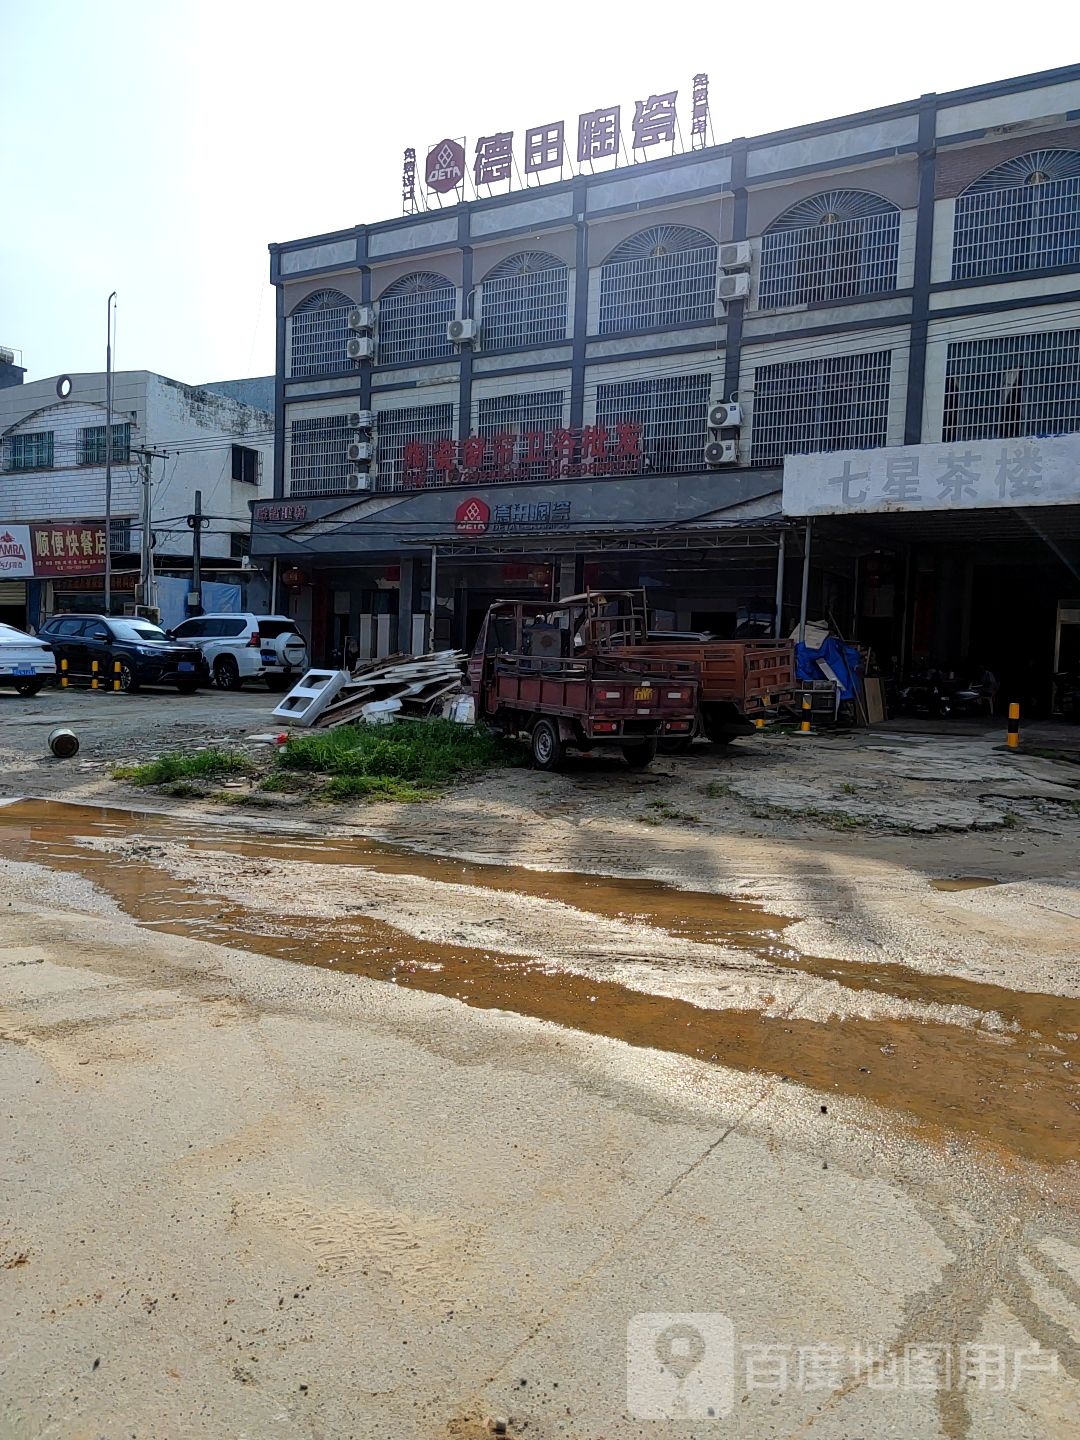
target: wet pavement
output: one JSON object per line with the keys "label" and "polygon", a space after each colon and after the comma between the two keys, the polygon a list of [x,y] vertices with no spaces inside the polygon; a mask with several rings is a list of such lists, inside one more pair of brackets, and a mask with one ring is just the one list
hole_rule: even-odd
{"label": "wet pavement", "polygon": [[[441,995],[480,1009],[504,1010],[567,1028],[869,1103],[936,1144],[965,1142],[996,1155],[1056,1165],[1076,1160],[1080,1122],[1080,1001],[885,963],[867,964],[804,954],[785,939],[792,918],[768,913],[755,904],[639,879],[622,879],[474,863],[423,854],[364,838],[316,839],[259,834],[219,824],[193,826],[183,818],[24,800],[0,809],[0,844],[6,856],[78,874],[98,885],[144,926]],[[273,913],[169,873],[170,861],[186,852],[237,856],[249,860],[349,868],[360,890],[366,875],[416,876],[443,885],[557,902],[581,913],[650,927],[659,957],[674,938],[733,951],[760,976],[792,976],[924,1007],[959,1007],[964,1023],[832,1013],[820,1021],[766,1009],[715,1009],[500,950],[420,938],[386,921],[346,912],[336,919],[290,913],[287,888]],[[945,876],[930,883],[945,892],[994,885],[988,876]]]}

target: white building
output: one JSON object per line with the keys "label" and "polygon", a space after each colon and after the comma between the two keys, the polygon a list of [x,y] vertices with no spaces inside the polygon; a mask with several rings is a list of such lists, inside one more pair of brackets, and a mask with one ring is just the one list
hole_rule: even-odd
{"label": "white building", "polygon": [[[247,579],[246,557],[250,522],[249,502],[272,489],[273,416],[211,386],[193,387],[144,370],[114,372],[112,399],[112,525],[113,611],[120,612],[134,604],[138,585],[145,486],[149,482],[154,566],[158,572],[191,575],[193,529],[188,523],[198,491],[206,521],[200,533],[206,578]],[[0,390],[0,621],[34,625],[54,610],[103,605],[106,429],[106,385],[104,373],[52,377]],[[237,382],[223,382],[223,387],[235,391]]]}

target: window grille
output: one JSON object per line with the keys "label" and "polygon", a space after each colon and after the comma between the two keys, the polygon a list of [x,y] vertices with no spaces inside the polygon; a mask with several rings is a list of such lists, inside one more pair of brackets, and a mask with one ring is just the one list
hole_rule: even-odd
{"label": "window grille", "polygon": [[[425,488],[452,483],[455,477],[451,471],[436,467],[435,448],[438,442],[454,439],[454,405],[446,403],[381,411],[376,416],[377,451],[378,461],[376,489],[380,491],[410,488]],[[424,446],[422,463],[410,467],[410,473],[406,477],[404,462],[407,445]]]}
{"label": "window grille", "polygon": [[132,553],[132,522],[130,518],[124,518],[111,518],[110,523],[110,553]]}
{"label": "window grille", "polygon": [[644,230],[619,245],[601,267],[599,333],[611,334],[664,325],[713,320],[714,316],[718,245],[706,233],[685,227],[667,225]]}
{"label": "window grille", "polygon": [[664,377],[638,381],[623,381],[597,385],[596,424],[614,431],[620,421],[641,424],[646,471],[663,474],[704,469],[703,450],[708,440],[708,412],[711,388],[711,375],[707,373]]}
{"label": "window grille", "polygon": [[567,335],[568,267],[552,255],[539,252],[521,252],[506,259],[494,267],[482,284],[483,347],[488,350],[564,341]]}
{"label": "window grille", "polygon": [[26,432],[8,436],[6,445],[5,468],[9,471],[25,471],[52,468],[54,461],[54,431]]}
{"label": "window grille", "polygon": [[452,358],[456,351],[446,335],[447,324],[456,317],[456,290],[452,283],[439,274],[422,272],[406,276],[393,283],[382,296],[378,308],[378,360],[380,364],[395,364]]}
{"label": "window grille", "polygon": [[325,290],[312,295],[293,312],[291,326],[291,355],[290,378],[299,378],[340,372],[356,368],[358,363],[348,359],[346,346],[351,334],[348,325],[348,315],[353,306],[348,297],[334,290]]}
{"label": "window grille", "polygon": [[[488,438],[511,432],[519,437],[514,449],[512,465],[516,476],[524,481],[548,478],[551,472],[550,441],[545,442],[545,459],[525,461],[526,446],[521,437],[529,432],[541,432],[548,436],[563,425],[563,390],[548,391],[484,398],[478,401],[476,434]],[[487,460],[487,468],[496,469],[494,457]]]}
{"label": "window grille", "polygon": [[1080,151],[1044,150],[1018,157],[990,170],[957,199],[955,208],[952,275],[956,279],[1012,274],[1037,268],[1080,264]]}
{"label": "window grille", "polygon": [[754,463],[779,463],[785,454],[879,447],[886,444],[891,360],[890,350],[865,354],[845,355],[759,366],[754,375],[752,458]]}
{"label": "window grille", "polygon": [[900,214],[896,206],[877,195],[859,191],[831,191],[800,202],[777,219],[763,235],[758,295],[759,308],[765,309],[822,302],[890,291],[896,289]]}
{"label": "window grille", "polygon": [[[82,465],[103,466],[106,458],[106,427],[102,425],[78,429],[78,463]],[[130,423],[113,424],[112,431],[112,464],[126,464],[130,462],[130,440],[131,428]]]}
{"label": "window grille", "polygon": [[345,492],[349,468],[347,446],[354,434],[349,428],[347,414],[294,420],[291,424],[290,494],[315,496]]}
{"label": "window grille", "polygon": [[1068,433],[1080,430],[1080,329],[1066,330],[997,337],[953,343],[948,346],[942,440],[946,442]]}

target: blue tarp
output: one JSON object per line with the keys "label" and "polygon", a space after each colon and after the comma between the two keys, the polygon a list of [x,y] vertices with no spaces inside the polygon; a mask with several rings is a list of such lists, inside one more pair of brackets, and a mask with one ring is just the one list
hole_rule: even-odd
{"label": "blue tarp", "polygon": [[[161,613],[161,623],[164,628],[173,628],[186,618],[186,597],[191,587],[188,577],[161,576],[157,578],[158,602]],[[208,613],[238,613],[242,608],[242,590],[239,584],[203,581],[202,586],[202,607]]]}
{"label": "blue tarp", "polygon": [[834,637],[829,637],[818,650],[802,644],[796,644],[796,673],[798,680],[806,682],[813,681],[819,682],[828,678],[818,666],[817,661],[824,660],[834,672],[841,685],[840,699],[850,700],[855,697],[861,675],[861,660],[857,646],[847,644]]}

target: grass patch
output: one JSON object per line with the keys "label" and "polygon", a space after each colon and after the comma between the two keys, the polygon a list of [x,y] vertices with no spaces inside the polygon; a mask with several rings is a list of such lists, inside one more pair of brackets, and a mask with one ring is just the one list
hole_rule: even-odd
{"label": "grass patch", "polygon": [[711,799],[716,799],[729,796],[734,793],[729,782],[722,780],[714,780],[707,783],[703,788],[704,794]]}
{"label": "grass patch", "polygon": [[442,720],[377,726],[360,724],[293,738],[276,754],[277,773],[288,772],[327,775],[333,778],[319,793],[323,799],[344,799],[362,796],[414,801],[464,775],[482,769],[524,763],[524,750],[484,731]]}
{"label": "grass patch", "polygon": [[211,779],[230,774],[249,774],[254,768],[252,761],[241,752],[213,748],[192,753],[172,752],[145,764],[116,766],[113,770],[113,778],[127,780],[138,786],[174,785],[171,794],[193,794],[202,792],[194,787],[184,790],[175,787],[200,779]]}
{"label": "grass patch", "polygon": [[257,787],[259,791],[269,794],[306,794],[311,792],[317,782],[314,776],[280,770],[275,770],[261,780]]}

